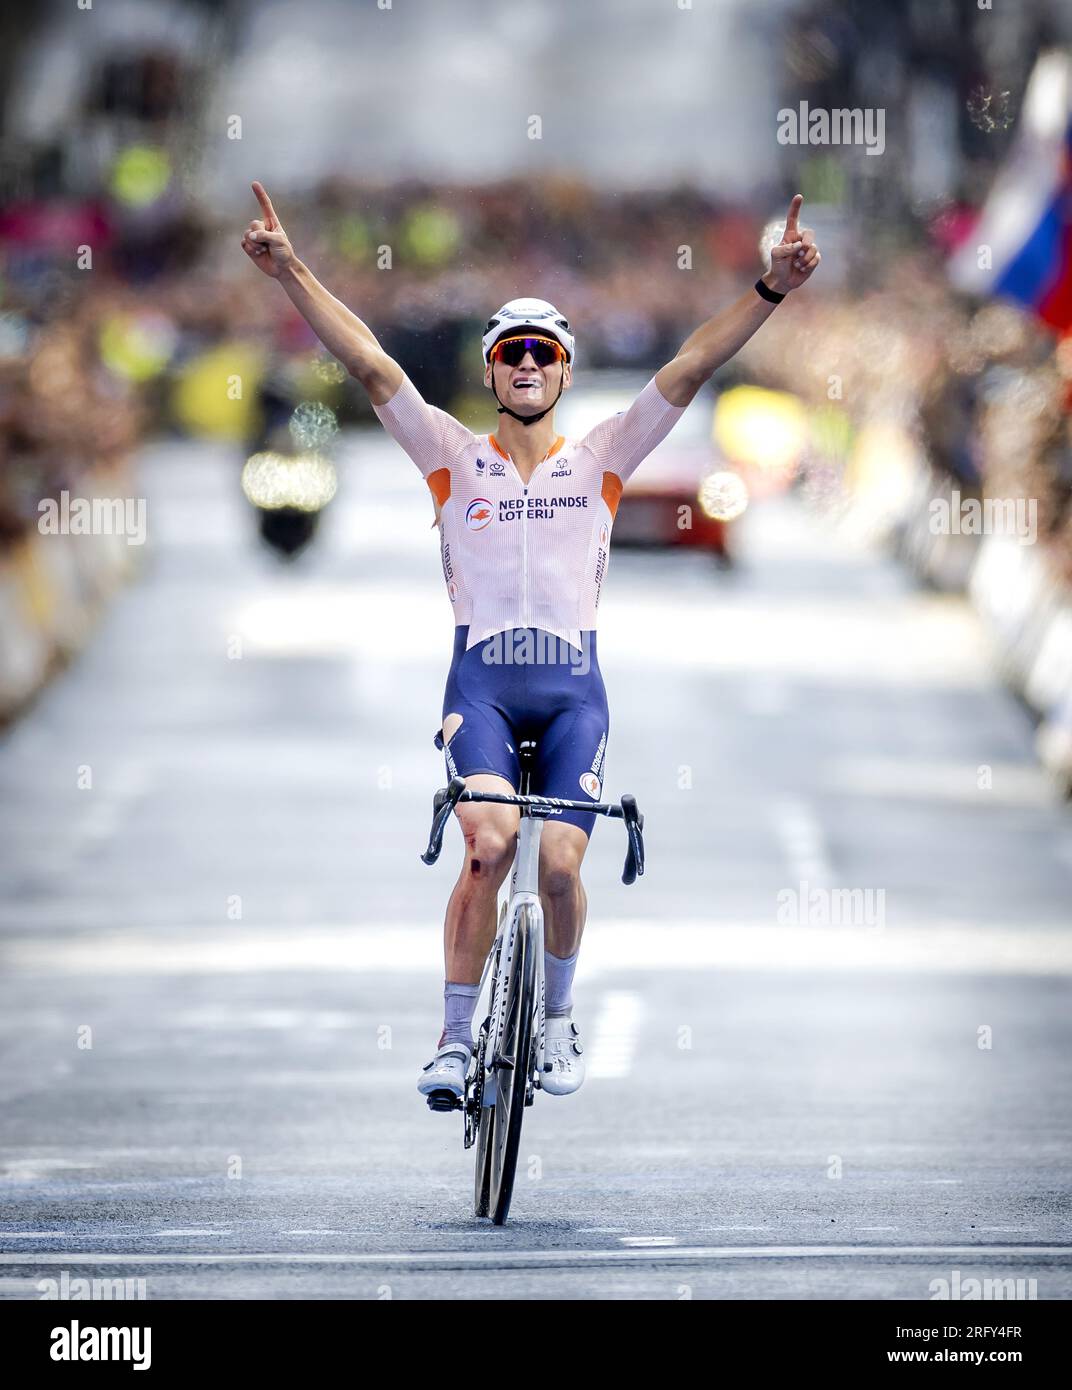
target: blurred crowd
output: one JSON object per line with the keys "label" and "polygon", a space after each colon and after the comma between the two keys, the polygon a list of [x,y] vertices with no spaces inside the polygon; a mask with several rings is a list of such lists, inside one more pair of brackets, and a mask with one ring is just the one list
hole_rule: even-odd
{"label": "blurred crowd", "polygon": [[[324,399],[343,421],[369,418],[363,395],[322,353],[284,294],[249,266],[238,247],[242,226],[208,220],[194,208],[147,226],[109,197],[60,211],[43,201],[14,204],[0,219],[3,290],[0,337],[0,545],[33,523],[37,499],[69,487],[88,469],[113,466],[146,430],[216,436],[253,449],[272,435],[301,399]],[[753,210],[723,205],[697,190],[613,196],[563,179],[469,188],[408,185],[369,189],[338,180],[299,202],[273,189],[278,210],[299,253],[336,294],[366,319],[429,399],[470,419],[486,418],[478,340],[487,315],[504,299],[529,292],[552,299],[568,312],[580,336],[579,372],[610,365],[652,369],[671,356],[699,319],[747,287],[758,265],[762,219]],[[1040,536],[1051,545],[1064,574],[1072,576],[1072,462],[1068,405],[1072,354],[1011,305],[964,303],[945,283],[944,222],[935,218],[850,290],[816,283],[773,318],[728,373],[789,389],[820,410],[823,426],[810,451],[812,485],[844,492],[860,465],[859,433],[882,424],[965,492],[1038,498]],[[90,264],[80,269],[72,257],[72,243],[89,248]]]}
{"label": "blurred crowd", "polygon": [[[1060,39],[1059,10],[1045,0],[991,13],[969,0],[915,0],[895,12],[856,0],[802,2],[770,37],[783,101],[827,107],[879,104],[904,117],[882,160],[848,148],[799,147],[784,151],[785,196],[800,187],[828,255],[814,283],[784,306],[715,384],[751,382],[793,394],[806,424],[795,480],[816,504],[835,509],[865,497],[879,531],[909,524],[910,500],[943,491],[1037,501],[1039,548],[1055,579],[1072,580],[1072,455],[1069,404],[1072,351],[1010,304],[967,302],[948,286],[948,252],[971,232],[975,211],[1011,145],[1016,100],[1040,46]],[[365,396],[322,351],[283,293],[246,262],[238,241],[256,203],[237,189],[226,215],[205,200],[196,171],[201,109],[221,70],[199,48],[146,41],[118,48],[71,79],[66,120],[40,141],[3,149],[0,224],[0,559],[33,530],[42,497],[106,491],[141,437],[168,432],[231,441],[239,454],[288,448],[287,428],[298,404],[322,403],[338,424],[372,419]],[[268,189],[297,251],[329,288],[368,322],[429,400],[484,428],[491,415],[481,383],[480,334],[490,313],[507,298],[532,293],[561,305],[579,334],[578,380],[601,366],[655,370],[703,318],[752,284],[778,211],[769,190],[780,174],[774,157],[750,203],[702,186],[617,192],[562,173],[468,185],[400,179],[376,184],[338,175],[299,195],[284,186]]]}
{"label": "blurred crowd", "polygon": [[[754,202],[728,200],[711,187],[616,192],[564,174],[467,186],[400,179],[375,185],[336,175],[300,197],[284,186],[269,189],[295,247],[329,288],[366,320],[428,398],[472,422],[488,420],[478,343],[487,316],[507,298],[532,293],[559,303],[578,329],[580,374],[597,367],[655,368],[670,357],[698,321],[752,283],[779,174],[801,189],[829,253],[816,282],[773,320],[724,376],[773,384],[800,395],[813,417],[805,480],[815,495],[835,497],[884,472],[891,494],[915,464],[968,488],[1039,499],[1039,529],[1066,574],[1072,566],[1069,511],[1068,361],[1051,338],[1005,304],[968,305],[949,290],[943,266],[1010,148],[1017,100],[1038,49],[1061,39],[1070,23],[1052,0],[990,10],[970,0],[914,0],[892,10],[857,0],[801,0],[778,24],[758,13],[749,22],[767,28],[779,100],[822,108],[877,105],[902,115],[882,160],[848,148],[794,147],[756,177]],[[3,152],[0,224],[0,548],[34,523],[36,501],[118,462],[147,431],[226,438],[247,451],[274,444],[300,401],[322,400],[345,422],[371,418],[364,396],[323,354],[284,296],[245,261],[238,244],[245,221],[237,188],[226,216],[204,199],[197,169],[205,106],[242,46],[242,6],[225,5],[215,16],[192,6],[178,22],[103,48],[50,99],[68,118]],[[20,51],[21,31],[7,27],[10,55]],[[55,12],[55,34],[68,33],[69,17]]]}
{"label": "blurred crowd", "polygon": [[1055,580],[1072,584],[1072,338],[1059,342],[1020,308],[1001,302],[970,304],[949,290],[939,249],[903,253],[878,272],[866,292],[851,296],[799,295],[790,314],[776,315],[744,351],[743,366],[758,380],[792,391],[813,409],[814,427],[803,460],[801,484],[822,504],[837,508],[862,489],[878,493],[886,520],[896,522],[922,481],[933,495],[1033,501],[1037,504],[1037,535]]}
{"label": "blurred crowd", "polygon": [[[193,206],[147,222],[107,196],[60,208],[43,199],[14,203],[0,218],[3,291],[0,312],[0,535],[27,523],[26,502],[70,481],[96,460],[108,462],[146,429],[209,433],[253,445],[274,416],[278,398],[322,391],[346,417],[359,418],[366,409],[360,394],[318,366],[317,345],[282,293],[250,268],[238,247],[242,225],[209,220]],[[406,186],[374,189],[335,182],[297,204],[275,189],[278,208],[297,250],[331,289],[368,321],[430,399],[466,412],[480,388],[479,336],[486,319],[503,300],[526,292],[554,298],[582,325],[583,365],[648,365],[671,356],[703,307],[713,309],[748,276],[756,257],[756,218],[690,190],[660,195],[613,197],[565,180],[480,188]],[[688,245],[692,272],[678,269],[677,246]],[[224,388],[236,373],[242,377],[241,395]]]}

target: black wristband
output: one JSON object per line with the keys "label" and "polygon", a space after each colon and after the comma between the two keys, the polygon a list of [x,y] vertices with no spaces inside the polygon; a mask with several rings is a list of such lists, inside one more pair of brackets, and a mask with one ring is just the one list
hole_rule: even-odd
{"label": "black wristband", "polygon": [[762,279],[758,279],[755,283],[754,288],[761,298],[773,304],[778,304],[785,298],[785,294],[774,291],[765,285]]}

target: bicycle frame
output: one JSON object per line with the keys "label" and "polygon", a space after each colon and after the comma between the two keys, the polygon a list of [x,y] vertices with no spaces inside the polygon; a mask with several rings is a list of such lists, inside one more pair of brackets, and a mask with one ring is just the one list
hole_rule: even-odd
{"label": "bicycle frame", "polygon": [[[622,882],[631,885],[644,871],[643,819],[632,796],[623,795],[619,804],[582,802],[527,794],[533,743],[523,743],[523,793],[468,792],[463,779],[457,776],[434,797],[432,830],[422,861],[431,866],[439,858],[446,823],[460,802],[487,802],[517,807],[520,812],[514,861],[501,906],[496,934],[482,974],[477,1006],[487,998],[485,1022],[480,1026],[473,1069],[466,1079],[465,1097],[448,1106],[463,1111],[465,1149],[477,1146],[475,1205],[477,1217],[489,1216],[500,1226],[507,1219],[513,1188],[524,1110],[532,1101],[546,1067],[544,921],[539,892],[540,845],[544,818],[567,809],[622,819],[628,842]],[[526,1073],[521,1087],[520,1059],[523,1055]]]}
{"label": "bicycle frame", "polygon": [[445,825],[460,801],[517,805],[521,813],[506,910],[500,913],[499,927],[482,977],[480,1001],[492,961],[499,963],[493,979],[490,1003],[496,1009],[488,1041],[492,1059],[501,1040],[505,992],[499,986],[510,961],[521,908],[529,904],[538,927],[539,940],[535,944],[537,963],[538,1024],[536,1061],[537,1075],[541,1074],[545,1063],[545,1038],[543,944],[543,915],[539,895],[539,860],[543,816],[556,809],[571,809],[623,820],[627,832],[628,848],[621,881],[628,885],[644,872],[643,819],[632,796],[623,795],[620,804],[583,802],[538,796],[467,791],[463,778],[454,777],[446,788],[436,793],[433,805],[433,822],[428,847],[421,857],[424,864],[433,865],[439,858]]}
{"label": "bicycle frame", "polygon": [[545,1033],[544,920],[539,894],[539,866],[542,819],[523,813],[519,824],[517,848],[496,936],[489,954],[482,986],[490,973],[493,961],[498,963],[490,982],[488,1008],[491,1024],[487,1046],[491,1058],[496,1059],[501,1042],[507,998],[505,987],[522,909],[526,905],[531,906],[536,927],[536,938],[532,944],[536,959],[537,979],[537,1022],[534,1070],[537,1077],[542,1074],[545,1058]]}

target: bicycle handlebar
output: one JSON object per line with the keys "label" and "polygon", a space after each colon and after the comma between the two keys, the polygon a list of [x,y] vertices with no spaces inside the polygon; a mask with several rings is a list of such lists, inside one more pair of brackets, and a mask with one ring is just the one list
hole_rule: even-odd
{"label": "bicycle handlebar", "polygon": [[635,797],[624,793],[619,804],[582,802],[546,797],[466,791],[464,778],[454,777],[447,787],[436,792],[433,801],[433,819],[428,847],[420,857],[427,866],[435,864],[440,854],[445,825],[459,802],[481,802],[513,805],[523,808],[547,807],[581,811],[624,820],[629,843],[621,881],[628,886],[644,873],[643,815],[639,813]]}

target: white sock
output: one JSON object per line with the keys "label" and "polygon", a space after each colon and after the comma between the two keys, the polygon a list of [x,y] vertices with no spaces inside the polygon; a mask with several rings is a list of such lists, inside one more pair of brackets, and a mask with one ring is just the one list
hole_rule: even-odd
{"label": "white sock", "polygon": [[461,1042],[473,1050],[472,1019],[480,989],[480,984],[458,983],[447,981],[444,988],[445,1007],[444,1012],[444,1028],[439,1043],[439,1047],[448,1042]]}
{"label": "white sock", "polygon": [[571,1016],[573,1004],[572,993],[572,985],[579,952],[575,952],[570,958],[559,958],[545,950],[544,958],[545,978],[545,1012],[547,1017]]}

